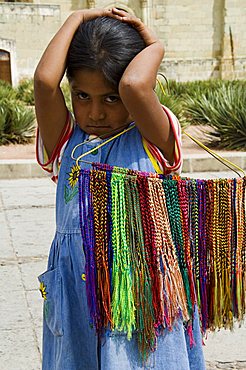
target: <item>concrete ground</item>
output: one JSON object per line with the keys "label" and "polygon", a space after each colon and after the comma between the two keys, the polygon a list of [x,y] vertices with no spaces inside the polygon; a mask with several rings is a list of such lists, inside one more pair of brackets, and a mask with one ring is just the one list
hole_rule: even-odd
{"label": "concrete ground", "polygon": [[[1,294],[0,305],[1,316],[0,321],[0,370],[41,370],[41,354],[42,348],[41,344],[42,328],[42,300],[39,290],[38,275],[45,271],[48,253],[55,229],[55,211],[54,207],[56,186],[47,178],[31,178],[27,179],[0,180],[0,290]],[[222,330],[215,334],[209,334],[205,344],[204,351],[207,363],[207,369],[246,369],[246,325],[231,332]],[[233,174],[219,173],[219,177],[234,176]],[[208,173],[207,177],[217,177],[218,173]],[[195,173],[196,178],[202,177],[203,174]]]}

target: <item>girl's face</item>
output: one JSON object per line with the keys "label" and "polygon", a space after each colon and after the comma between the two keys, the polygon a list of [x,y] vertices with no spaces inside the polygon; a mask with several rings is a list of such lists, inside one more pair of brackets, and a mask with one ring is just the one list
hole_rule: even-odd
{"label": "girl's face", "polygon": [[108,133],[125,125],[127,126],[131,121],[130,115],[124,106],[117,91],[113,88],[100,71],[92,70],[86,68],[75,71],[73,79],[70,82],[73,109],[76,121],[83,130],[88,134],[103,135]]}

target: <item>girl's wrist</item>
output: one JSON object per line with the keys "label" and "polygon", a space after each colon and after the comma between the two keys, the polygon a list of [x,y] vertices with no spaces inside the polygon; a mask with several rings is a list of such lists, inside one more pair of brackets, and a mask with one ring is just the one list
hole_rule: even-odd
{"label": "girl's wrist", "polygon": [[70,15],[68,19],[72,19],[73,20],[77,23],[79,24],[84,22],[84,11],[82,10],[78,10],[76,11],[75,11]]}
{"label": "girl's wrist", "polygon": [[72,17],[74,15],[76,19],[77,19],[81,22],[79,23],[83,23],[85,22],[96,18],[99,17],[107,16],[112,17],[112,11],[108,9],[92,8],[94,9],[88,9],[78,10],[72,13],[71,15]]}
{"label": "girl's wrist", "polygon": [[159,51],[160,55],[162,55],[162,59],[164,57],[165,49],[163,44],[160,40],[156,40],[152,45],[154,45],[157,50]]}

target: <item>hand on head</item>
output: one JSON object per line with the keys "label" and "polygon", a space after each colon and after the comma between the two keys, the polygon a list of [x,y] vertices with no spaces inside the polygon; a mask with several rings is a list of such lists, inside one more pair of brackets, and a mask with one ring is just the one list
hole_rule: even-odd
{"label": "hand on head", "polygon": [[127,23],[136,29],[144,40],[146,46],[148,46],[158,41],[158,40],[157,36],[153,33],[153,31],[148,28],[141,20],[141,19],[131,14],[126,12],[123,10],[115,8],[112,8],[111,13],[112,11],[112,15],[108,15],[123,22]]}
{"label": "hand on head", "polygon": [[78,11],[79,13],[81,12],[82,17],[81,21],[84,22],[94,19],[98,17],[104,17],[104,16],[113,18],[130,25],[136,29],[139,33],[144,41],[146,46],[148,46],[158,41],[157,37],[141,20],[141,19],[123,10],[115,7],[111,9],[102,9],[98,8],[88,9],[82,11]]}

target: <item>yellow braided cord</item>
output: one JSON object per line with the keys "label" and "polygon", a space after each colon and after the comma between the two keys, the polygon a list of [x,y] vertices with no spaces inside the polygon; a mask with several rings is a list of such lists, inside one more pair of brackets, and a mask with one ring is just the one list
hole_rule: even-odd
{"label": "yellow braided cord", "polygon": [[[80,161],[87,155],[91,154],[91,153],[105,145],[118,137],[129,131],[135,127],[135,125],[131,125],[126,129],[111,137],[104,142],[100,144],[96,147],[80,155],[76,160],[76,164],[78,165],[79,161]],[[78,143],[73,149],[71,156],[73,159],[74,153],[78,147],[82,145],[84,143]]]}
{"label": "yellow braided cord", "polygon": [[148,148],[147,142],[146,139],[142,138],[142,142],[145,150],[153,166],[156,173],[160,174],[164,173],[163,172],[160,167],[157,161],[151,153]]}
{"label": "yellow braided cord", "polygon": [[237,224],[238,236],[238,242],[236,254],[236,266],[237,270],[236,281],[236,292],[238,304],[238,315],[239,319],[242,319],[242,249],[245,242],[244,239],[244,228],[245,216],[242,212],[242,207],[243,201],[242,197],[243,195],[243,191],[242,182],[238,183],[237,182],[238,189],[237,194],[238,192],[237,203],[237,218],[238,226]]}
{"label": "yellow braided cord", "polygon": [[158,86],[159,86],[163,94],[164,96],[165,94],[165,90],[164,92],[163,84],[159,81],[161,80],[157,79]]}
{"label": "yellow braided cord", "polygon": [[191,135],[186,132],[187,131],[182,131],[183,135],[184,134],[192,140],[198,145],[206,151],[216,159],[218,160],[233,171],[240,177],[242,176],[235,170],[235,168],[239,171],[243,173],[243,176],[246,176],[245,171],[241,168],[232,162],[221,156],[217,153],[212,150],[195,138]]}

